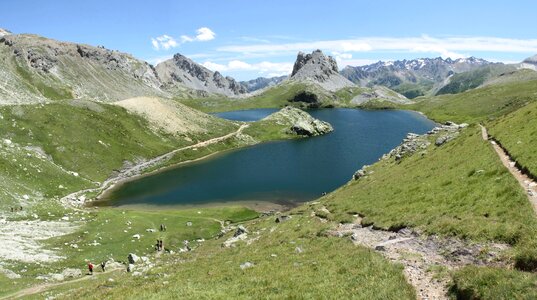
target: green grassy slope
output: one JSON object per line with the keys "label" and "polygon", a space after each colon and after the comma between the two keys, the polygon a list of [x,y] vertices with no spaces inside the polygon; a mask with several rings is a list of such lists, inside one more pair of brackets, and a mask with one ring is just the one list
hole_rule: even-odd
{"label": "green grassy slope", "polygon": [[429,117],[437,121],[444,121],[451,120],[457,122],[478,122],[492,119],[516,110],[537,99],[537,80],[522,82],[514,82],[492,85],[464,92],[459,94],[420,98],[417,103],[405,107],[423,112]]}
{"label": "green grassy slope", "polygon": [[[155,133],[150,128],[147,121],[141,117],[128,113],[125,109],[112,105],[89,103],[82,105],[56,104],[0,107],[0,113],[3,117],[0,121],[0,128],[5,138],[9,138],[18,144],[39,147],[50,156],[55,163],[62,166],[67,170],[77,172],[83,177],[96,181],[101,181],[110,176],[113,170],[120,169],[125,161],[133,161],[144,158],[150,158],[166,152],[180,146],[190,144],[186,140]],[[231,124],[221,127],[215,124],[213,135],[217,136],[230,131],[235,127]]]}
{"label": "green grassy slope", "polygon": [[276,108],[285,106],[287,104],[291,104],[292,100],[298,95],[305,92],[317,95],[319,101],[325,103],[330,103],[334,101],[333,95],[314,84],[307,84],[299,82],[289,81],[270,88],[257,95],[247,98],[217,98],[213,97],[197,99],[181,99],[180,101],[185,104],[196,109],[206,112],[218,112],[249,109],[260,108]]}
{"label": "green grassy slope", "polygon": [[481,139],[479,128],[474,126],[467,129],[456,139],[440,147],[430,145],[425,155],[415,154],[396,163],[393,159],[379,161],[369,169],[375,173],[357,181],[352,182],[326,197],[323,201],[333,214],[331,218],[338,221],[349,221],[354,213],[364,214],[363,222],[383,228],[398,228],[407,226],[421,229],[426,232],[479,240],[492,240],[515,244],[521,241],[524,236],[531,236],[533,231],[537,229],[537,220],[523,191],[513,177],[503,166],[489,144]]}
{"label": "green grassy slope", "polygon": [[[155,253],[154,246],[157,239],[163,239],[166,248],[177,249],[184,246],[183,242],[187,240],[191,242],[191,247],[196,247],[199,239],[208,239],[213,237],[221,231],[220,221],[227,221],[232,223],[241,222],[257,217],[259,213],[240,207],[223,207],[221,208],[203,208],[178,211],[174,210],[135,211],[104,208],[96,210],[76,211],[49,211],[40,218],[55,220],[62,216],[68,216],[71,222],[82,225],[76,232],[60,237],[49,239],[44,242],[48,249],[52,249],[66,258],[53,263],[25,263],[6,261],[1,262],[3,266],[21,275],[19,279],[9,279],[0,272],[0,297],[43,282],[38,276],[62,272],[66,268],[80,269],[83,275],[87,273],[86,265],[89,260],[97,266],[100,262],[112,259],[119,262],[127,262],[128,253],[134,253],[139,256]],[[159,224],[165,224],[168,229],[164,232],[159,232]],[[132,238],[134,234],[140,234],[140,239]],[[149,232],[145,230],[154,228],[155,232]],[[187,226],[187,222],[191,222],[191,226]],[[82,286],[86,284],[77,283]]]}
{"label": "green grassy slope", "polygon": [[[281,299],[325,298],[366,299],[415,299],[414,290],[404,279],[401,266],[391,264],[372,251],[361,247],[354,246],[349,240],[332,237],[326,237],[323,233],[325,225],[317,219],[305,215],[295,214],[291,220],[278,224],[274,222],[274,218],[265,218],[247,224],[250,242],[240,241],[235,247],[225,248],[220,246],[223,240],[231,236],[233,232],[218,240],[208,240],[192,252],[171,256],[161,256],[161,264],[143,277],[134,277],[127,274],[118,274],[111,286],[114,289],[102,289],[96,288],[105,283],[106,278],[95,280],[78,289],[65,288],[56,290],[53,294],[62,293],[60,297],[67,298],[82,298],[122,297],[152,299],[173,299],[177,297],[204,299],[245,299],[258,298]],[[242,270],[239,265],[249,261],[255,266]],[[165,280],[165,288],[161,288]]]}
{"label": "green grassy slope", "polygon": [[537,103],[532,103],[510,114],[503,116],[492,122],[488,123],[489,133],[501,143],[521,166],[526,167],[533,175],[537,174]]}
{"label": "green grassy slope", "polygon": [[493,300],[498,299],[537,299],[537,288],[536,290],[537,275],[533,273],[522,272],[514,270],[509,270],[494,268],[467,267],[455,273],[453,277],[453,285],[451,289],[454,296],[458,299],[489,299]]}
{"label": "green grassy slope", "polygon": [[472,89],[477,88],[488,80],[495,78],[503,74],[516,70],[516,67],[508,65],[498,64],[491,64],[493,65],[488,65],[469,71],[461,73],[455,74],[451,77],[448,84],[439,89],[436,95],[449,94],[455,94],[463,92]]}

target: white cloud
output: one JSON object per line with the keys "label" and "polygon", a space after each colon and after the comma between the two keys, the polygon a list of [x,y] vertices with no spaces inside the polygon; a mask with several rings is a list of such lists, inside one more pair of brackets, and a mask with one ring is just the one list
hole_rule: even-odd
{"label": "white cloud", "polygon": [[388,51],[397,51],[415,53],[431,52],[436,53],[444,57],[449,57],[456,58],[466,56],[465,52],[481,51],[488,52],[502,52],[537,53],[537,39],[514,39],[491,37],[447,37],[437,38],[424,35],[419,37],[367,37],[355,39],[341,40],[331,40],[294,43],[272,44],[233,45],[217,48],[217,50],[223,52],[246,53],[276,53],[306,51],[311,51],[317,49],[321,49],[330,52],[346,53],[353,52]]}
{"label": "white cloud", "polygon": [[215,33],[210,29],[206,27],[201,27],[203,28],[199,28],[196,32],[197,33],[196,40],[201,41],[206,41],[213,40],[215,37]]}
{"label": "white cloud", "polygon": [[253,71],[258,73],[267,75],[272,76],[277,76],[290,74],[292,70],[293,63],[289,63],[285,62],[281,63],[276,63],[265,61],[257,63],[248,63],[238,60],[233,60],[225,64],[221,64],[207,61],[201,64],[210,70],[222,72],[231,71]]}
{"label": "white cloud", "polygon": [[177,41],[173,38],[167,35],[163,35],[155,38],[152,38],[151,41],[152,45],[155,50],[161,50],[159,49],[169,50],[170,48],[174,48],[178,46],[178,45]]}
{"label": "white cloud", "polygon": [[179,38],[181,38],[181,42],[183,43],[187,42],[191,42],[195,40],[194,39],[188,36],[184,35],[183,35]]}
{"label": "white cloud", "polygon": [[183,43],[197,41],[209,41],[214,39],[216,35],[212,30],[206,27],[202,27],[196,30],[196,35],[195,37],[191,37],[187,35],[182,35],[181,38],[181,42]]}
{"label": "white cloud", "polygon": [[151,38],[152,47],[156,50],[162,50],[160,49],[168,50],[176,47],[184,43],[198,41],[209,41],[214,39],[216,35],[212,30],[206,27],[202,27],[196,30],[196,37],[191,37],[187,35],[180,35],[180,42],[178,42],[172,37],[167,35],[163,35],[155,38]]}

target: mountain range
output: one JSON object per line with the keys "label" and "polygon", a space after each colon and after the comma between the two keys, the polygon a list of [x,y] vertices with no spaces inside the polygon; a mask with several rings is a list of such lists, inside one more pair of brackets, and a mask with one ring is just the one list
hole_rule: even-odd
{"label": "mountain range", "polygon": [[[462,92],[498,80],[507,80],[516,75],[509,75],[521,68],[536,70],[537,58],[533,56],[516,65],[490,62],[476,57],[455,59],[429,58],[383,62],[362,66],[347,66],[340,71],[335,59],[318,50],[308,54],[299,51],[291,75],[268,78],[260,77],[254,80],[238,82],[234,78],[212,71],[180,54],[176,54],[170,59],[153,66],[128,54],[102,47],[58,41],[31,34],[11,34],[8,30],[0,29],[0,80],[5,83],[0,89],[0,103],[7,104],[42,102],[49,100],[83,99],[112,102],[139,96],[157,96],[186,99],[214,96],[244,98],[278,86],[298,83],[308,86],[315,85],[310,92],[331,98],[337,97],[332,93],[352,87],[351,98],[362,96],[357,102],[383,95],[395,95],[392,100],[411,99],[420,96]],[[527,75],[533,78],[533,73],[524,74],[516,73],[518,79]],[[360,86],[370,90],[359,90]]]}

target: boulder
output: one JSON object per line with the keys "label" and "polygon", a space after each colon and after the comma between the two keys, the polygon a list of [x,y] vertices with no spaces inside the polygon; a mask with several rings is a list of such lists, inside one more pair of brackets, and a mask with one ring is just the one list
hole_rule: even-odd
{"label": "boulder", "polygon": [[278,216],[275,220],[276,223],[280,223],[288,220],[291,219],[291,216],[283,215],[279,215],[281,216]]}
{"label": "boulder", "polygon": [[359,170],[354,173],[353,178],[354,180],[358,180],[366,175],[366,173],[364,169],[361,169]]}
{"label": "boulder", "polygon": [[243,270],[250,268],[254,266],[254,264],[250,262],[244,262],[246,263],[240,264],[240,268]]}
{"label": "boulder", "polygon": [[138,262],[141,259],[138,256],[132,253],[131,252],[128,256],[128,260],[130,264],[134,264]]}
{"label": "boulder", "polygon": [[290,133],[303,136],[315,136],[324,134],[333,131],[332,126],[328,123],[314,118],[306,112],[294,107],[288,106],[283,108],[279,111],[270,115],[262,120],[267,121],[272,121],[279,125],[288,126]]}
{"label": "boulder", "polygon": [[243,234],[248,233],[248,231],[244,226],[240,225],[237,228],[236,233],[235,231],[234,237],[237,237]]}
{"label": "boulder", "polygon": [[82,272],[80,269],[68,268],[66,269],[64,269],[61,274],[62,274],[64,278],[74,278],[82,276]]}

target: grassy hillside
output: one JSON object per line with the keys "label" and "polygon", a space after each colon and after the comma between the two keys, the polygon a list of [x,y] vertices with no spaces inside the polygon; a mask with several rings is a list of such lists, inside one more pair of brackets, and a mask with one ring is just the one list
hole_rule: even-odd
{"label": "grassy hillside", "polygon": [[515,180],[503,166],[487,142],[482,140],[478,128],[472,127],[462,132],[460,137],[440,147],[434,146],[434,140],[423,155],[417,153],[396,163],[393,159],[382,160],[371,167],[372,174],[358,181],[352,182],[326,197],[324,201],[329,210],[333,212],[332,219],[339,221],[352,221],[352,214],[359,213],[364,216],[363,222],[383,228],[394,228],[409,227],[418,228],[426,232],[479,240],[495,240],[516,245],[525,236],[532,236],[531,232],[537,228],[537,220],[523,191]]}
{"label": "grassy hillside", "polygon": [[[239,299],[254,298],[288,299],[317,298],[390,299],[415,299],[415,293],[402,274],[400,266],[391,264],[373,251],[353,245],[349,240],[333,237],[327,237],[322,233],[327,226],[317,219],[296,212],[292,219],[283,223],[275,223],[273,218],[266,218],[245,224],[249,232],[247,240],[237,242],[233,248],[220,247],[223,241],[233,235],[233,230],[223,238],[202,243],[193,252],[160,257],[159,266],[148,272],[145,277],[136,277],[125,273],[115,275],[113,283],[106,282],[108,276],[87,282],[84,286],[66,291],[70,286],[55,290],[51,295],[60,294],[60,298],[76,298],[129,297],[149,299],[172,299],[177,297],[211,299],[235,298]],[[241,269],[240,265],[248,262],[252,263],[253,267]],[[114,289],[96,288],[104,284]]]}
{"label": "grassy hillside", "polygon": [[489,129],[489,133],[502,144],[519,164],[525,167],[533,174],[537,174],[537,152],[534,150],[537,149],[537,102],[528,105],[510,114],[501,117],[487,125]]}
{"label": "grassy hillside", "polygon": [[451,94],[456,94],[472,89],[476,88],[480,86],[486,82],[486,81],[497,77],[508,72],[512,72],[516,69],[514,66],[499,64],[500,65],[493,64],[491,65],[487,65],[476,69],[461,73],[455,74],[449,79],[449,83],[445,85],[437,91],[436,95]]}
{"label": "grassy hillside", "polygon": [[330,92],[324,90],[318,86],[313,84],[308,84],[291,81],[287,81],[270,88],[254,96],[247,98],[223,98],[213,97],[197,99],[180,99],[182,103],[205,112],[217,112],[260,108],[275,108],[282,107],[293,102],[296,97],[300,95],[316,95],[316,100],[327,104],[331,103],[335,100],[333,96]]}
{"label": "grassy hillside", "polygon": [[410,100],[385,87],[380,86],[372,88],[358,87],[349,87],[343,88],[335,92],[325,90],[316,84],[305,82],[289,81],[285,81],[280,84],[269,88],[253,96],[246,98],[229,98],[212,96],[207,98],[177,99],[182,103],[199,110],[210,113],[237,110],[264,108],[277,108],[290,105],[305,109],[309,108],[328,107],[357,107],[372,101],[381,101],[387,103],[406,103]]}
{"label": "grassy hillside", "polygon": [[[82,177],[95,181],[101,181],[109,177],[114,170],[121,169],[125,161],[133,162],[139,159],[146,159],[166,152],[174,148],[192,143],[182,138],[176,138],[170,135],[158,134],[151,130],[147,120],[139,116],[129,113],[121,107],[110,105],[76,101],[64,104],[31,105],[23,106],[5,106],[0,108],[0,113],[3,117],[0,121],[0,127],[4,137],[24,146],[39,147],[57,164],[70,171],[76,172]],[[226,127],[215,124],[213,135],[216,136],[231,130],[235,127],[231,124]]]}
{"label": "grassy hillside", "polygon": [[452,290],[453,294],[459,299],[537,299],[537,290],[534,285],[537,281],[537,275],[533,273],[522,272],[514,270],[509,270],[494,268],[467,267],[462,269],[454,274]]}
{"label": "grassy hillside", "polygon": [[425,113],[428,117],[437,121],[444,121],[451,120],[457,122],[478,122],[493,119],[516,110],[537,99],[537,81],[533,81],[504,83],[471,90],[458,94],[419,98],[416,104],[405,106],[408,109],[413,109]]}

